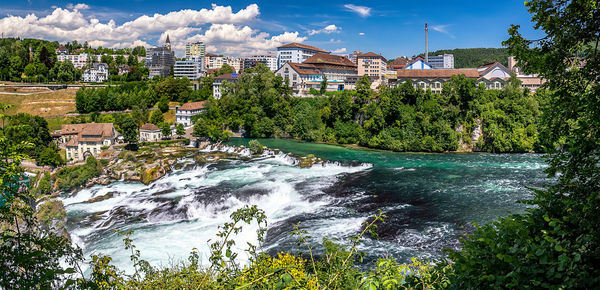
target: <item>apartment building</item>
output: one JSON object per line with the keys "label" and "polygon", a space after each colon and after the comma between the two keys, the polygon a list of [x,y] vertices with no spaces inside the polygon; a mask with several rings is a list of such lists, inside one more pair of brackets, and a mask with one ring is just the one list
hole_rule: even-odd
{"label": "apartment building", "polygon": [[195,43],[187,43],[186,45],[185,52],[185,56],[186,60],[188,60],[195,57],[204,57],[206,53],[206,47],[204,43],[202,42],[197,42]]}
{"label": "apartment building", "polygon": [[244,60],[244,67],[243,65],[244,70],[252,67],[256,66],[257,63],[262,63],[273,72],[277,70],[277,59],[278,58],[273,55],[254,55],[256,56],[249,57],[245,59]]}
{"label": "apartment building", "polygon": [[108,64],[104,63],[94,63],[91,68],[86,69],[82,74],[82,81],[85,82],[102,82],[108,79],[109,73],[108,68]]}
{"label": "apartment building", "polygon": [[369,53],[359,54],[357,57],[358,75],[361,76],[365,75],[369,76],[372,82],[380,82],[383,75],[386,70],[386,59],[382,56],[378,54],[371,52],[367,52]]}
{"label": "apartment building", "polygon": [[204,58],[190,58],[192,59],[181,61],[176,61],[174,65],[174,77],[185,77],[191,80],[197,80],[203,77],[206,71],[203,62]]}
{"label": "apartment building", "polygon": [[75,68],[80,69],[81,69],[87,65],[88,58],[88,54],[84,53],[80,54],[71,54],[73,55],[61,54],[57,55],[57,61],[62,62],[68,60],[73,64]]}
{"label": "apartment building", "polygon": [[290,62],[297,63],[301,63],[305,61],[314,55],[320,53],[329,54],[330,52],[324,50],[316,47],[298,43],[290,43],[285,45],[284,45],[277,48],[277,69],[281,68],[284,64]]}

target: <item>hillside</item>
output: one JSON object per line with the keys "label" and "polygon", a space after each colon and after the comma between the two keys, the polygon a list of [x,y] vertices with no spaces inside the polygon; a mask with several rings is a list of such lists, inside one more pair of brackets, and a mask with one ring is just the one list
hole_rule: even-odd
{"label": "hillside", "polygon": [[474,68],[484,64],[496,61],[506,66],[508,61],[508,51],[504,48],[463,48],[459,49],[441,50],[430,52],[430,56],[445,54],[454,54],[455,68]]}

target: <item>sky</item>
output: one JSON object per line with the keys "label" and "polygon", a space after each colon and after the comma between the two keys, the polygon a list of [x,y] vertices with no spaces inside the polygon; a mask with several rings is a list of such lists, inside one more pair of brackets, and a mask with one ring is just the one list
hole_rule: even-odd
{"label": "sky", "polygon": [[88,41],[89,45],[117,48],[141,45],[148,47],[163,44],[167,34],[178,57],[183,57],[185,43],[200,41],[206,43],[208,52],[234,56],[248,56],[276,50],[277,46],[292,42],[306,43],[339,54],[348,54],[355,50],[376,52],[389,59],[401,56],[413,56],[425,51],[424,22],[429,24],[429,50],[484,47],[502,47],[502,41],[508,38],[507,30],[511,24],[520,24],[522,34],[528,38],[539,38],[543,33],[534,29],[523,1],[508,0],[504,1],[441,1],[435,0],[423,1],[387,0],[357,2],[342,0],[316,1],[312,0],[296,1],[283,0],[255,1],[107,0],[89,0],[82,2],[35,0],[0,0],[0,32],[6,37],[39,38],[63,43],[74,40],[81,42]]}

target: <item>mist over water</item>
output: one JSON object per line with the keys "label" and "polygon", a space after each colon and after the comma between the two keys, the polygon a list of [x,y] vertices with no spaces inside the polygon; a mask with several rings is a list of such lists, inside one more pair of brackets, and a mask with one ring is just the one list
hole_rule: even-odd
{"label": "mist over water", "polygon": [[[193,248],[198,249],[207,263],[209,254],[207,241],[216,239],[217,227],[228,221],[231,213],[245,205],[256,205],[267,213],[269,227],[264,248],[271,253],[282,251],[299,252],[295,239],[290,233],[296,223],[308,231],[312,242],[317,244],[325,237],[347,244],[347,239],[361,230],[361,224],[380,209],[389,217],[379,228],[380,240],[367,239],[358,247],[368,255],[367,263],[378,257],[391,255],[406,263],[410,257],[440,257],[444,248],[458,248],[458,238],[472,231],[472,222],[484,223],[512,213],[522,212],[526,207],[516,201],[531,198],[531,193],[525,186],[541,187],[546,181],[543,158],[534,154],[426,154],[396,153],[272,139],[259,140],[266,146],[301,155],[311,154],[330,161],[323,165],[318,164],[309,169],[295,166],[297,160],[283,153],[247,160],[234,159],[211,163],[196,163],[192,160],[179,160],[186,165],[149,185],[119,181],[106,186],[95,186],[62,198],[68,213],[68,229],[74,241],[83,248],[85,254],[100,253],[112,256],[116,265],[126,269],[130,268],[129,253],[124,250],[121,237],[112,230],[134,230],[132,238],[143,258],[157,266],[185,260]],[[240,251],[247,242],[256,242],[256,225],[248,226],[235,239]],[[86,203],[90,198],[105,195],[109,198],[98,202]],[[247,139],[235,139],[228,144],[235,145],[247,144]]]}

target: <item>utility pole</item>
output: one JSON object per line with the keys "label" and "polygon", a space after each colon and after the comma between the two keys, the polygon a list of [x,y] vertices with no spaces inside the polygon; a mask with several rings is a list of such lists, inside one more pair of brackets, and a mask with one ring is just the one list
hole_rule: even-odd
{"label": "utility pole", "polygon": [[429,63],[428,62],[428,25],[429,24],[425,23],[425,62]]}

